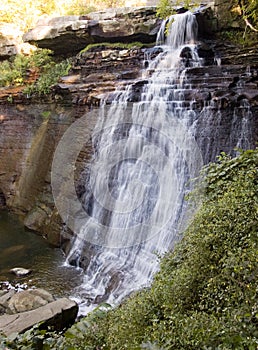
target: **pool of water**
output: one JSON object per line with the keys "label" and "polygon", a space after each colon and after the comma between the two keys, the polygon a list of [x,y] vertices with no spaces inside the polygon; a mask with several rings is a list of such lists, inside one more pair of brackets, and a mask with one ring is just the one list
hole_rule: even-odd
{"label": "pool of water", "polygon": [[[51,293],[56,297],[72,297],[76,288],[82,283],[83,275],[81,271],[65,265],[65,258],[61,250],[50,246],[42,237],[28,230],[26,230],[16,216],[6,211],[0,211],[0,284],[2,285],[6,282],[16,285],[24,284],[30,287],[36,287],[43,288]],[[15,267],[24,267],[32,270],[32,273],[25,277],[19,278],[12,274],[9,270]]]}

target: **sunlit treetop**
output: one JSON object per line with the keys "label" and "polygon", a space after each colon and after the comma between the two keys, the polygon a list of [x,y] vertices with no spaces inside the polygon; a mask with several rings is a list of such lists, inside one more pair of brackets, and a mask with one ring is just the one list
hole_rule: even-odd
{"label": "sunlit treetop", "polygon": [[51,15],[55,16],[70,15],[79,15],[110,7],[118,7],[124,5],[124,0],[28,0],[24,1],[16,0],[1,0],[0,5],[0,22],[13,23],[18,26],[23,30],[26,30],[33,27],[36,23],[39,17],[43,15]]}

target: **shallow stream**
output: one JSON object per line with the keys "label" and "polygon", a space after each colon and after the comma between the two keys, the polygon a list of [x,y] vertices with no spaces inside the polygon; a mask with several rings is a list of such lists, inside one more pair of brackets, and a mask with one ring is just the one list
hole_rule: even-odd
{"label": "shallow stream", "polygon": [[[33,232],[26,230],[15,215],[4,211],[0,211],[0,288],[10,284],[18,287],[22,285],[30,287],[36,287],[43,288],[52,293],[54,297],[72,296],[74,288],[81,284],[83,276],[81,271],[65,265],[65,258],[61,250],[50,246],[43,237],[38,235]],[[15,267],[21,267],[31,269],[32,273],[24,277],[17,277],[9,271]]]}

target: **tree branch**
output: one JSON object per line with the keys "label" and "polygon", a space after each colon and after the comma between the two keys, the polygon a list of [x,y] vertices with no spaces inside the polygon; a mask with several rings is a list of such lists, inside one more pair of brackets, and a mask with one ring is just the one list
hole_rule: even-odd
{"label": "tree branch", "polygon": [[253,30],[253,31],[258,32],[258,29],[257,29],[249,22],[247,18],[244,18],[244,20],[246,24],[246,26],[247,26]]}

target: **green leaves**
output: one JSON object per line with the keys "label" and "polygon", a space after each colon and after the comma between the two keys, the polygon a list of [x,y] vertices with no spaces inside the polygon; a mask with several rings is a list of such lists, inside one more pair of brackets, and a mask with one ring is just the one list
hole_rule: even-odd
{"label": "green leaves", "polygon": [[[39,95],[44,95],[49,93],[52,85],[56,84],[61,76],[67,75],[71,65],[68,59],[58,63],[54,62],[51,56],[52,52],[46,49],[37,49],[31,56],[17,55],[10,61],[3,61],[0,65],[0,86],[14,86],[27,85],[23,92],[28,95],[35,93]],[[31,76],[35,76],[31,81]]]}
{"label": "green leaves", "polygon": [[180,1],[180,0],[173,1],[171,0],[159,0],[158,4],[157,5],[157,17],[164,19],[175,13],[176,13],[176,7],[181,6],[187,8],[185,9],[189,9],[199,5],[199,4],[200,3],[187,0]]}
{"label": "green leaves", "polygon": [[60,78],[61,77],[67,75],[69,70],[71,66],[69,60],[66,60],[56,64],[52,61],[49,63],[41,67],[41,72],[39,78],[32,84],[27,87],[24,91],[24,93],[31,95],[31,94],[35,93],[39,95],[39,96],[48,94],[51,90],[51,86],[52,86],[57,83]]}

